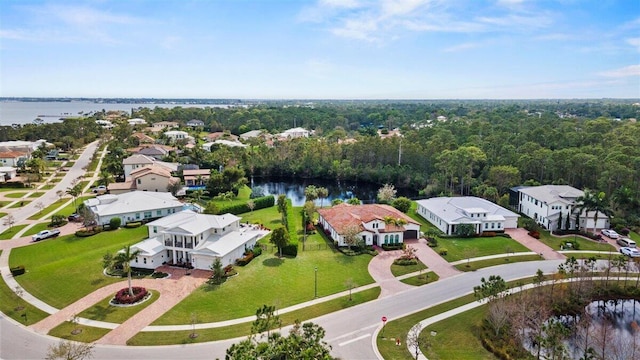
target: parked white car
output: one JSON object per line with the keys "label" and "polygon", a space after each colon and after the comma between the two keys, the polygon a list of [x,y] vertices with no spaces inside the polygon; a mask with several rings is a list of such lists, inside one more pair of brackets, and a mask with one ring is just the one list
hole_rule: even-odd
{"label": "parked white car", "polygon": [[605,229],[601,231],[601,234],[606,236],[610,238],[611,239],[617,239],[619,238],[619,234],[614,230],[610,229]]}
{"label": "parked white car", "polygon": [[637,248],[623,247],[619,249],[621,254],[631,257],[640,257],[640,252]]}

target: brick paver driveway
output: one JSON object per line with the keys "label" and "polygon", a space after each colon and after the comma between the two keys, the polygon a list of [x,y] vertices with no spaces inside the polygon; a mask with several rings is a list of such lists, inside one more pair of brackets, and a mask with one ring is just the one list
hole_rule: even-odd
{"label": "brick paver driveway", "polygon": [[524,246],[530,249],[530,250],[539,254],[546,260],[564,260],[567,258],[542,242],[528,235],[528,230],[521,228],[517,228],[515,229],[506,229],[505,233],[509,234],[512,238]]}

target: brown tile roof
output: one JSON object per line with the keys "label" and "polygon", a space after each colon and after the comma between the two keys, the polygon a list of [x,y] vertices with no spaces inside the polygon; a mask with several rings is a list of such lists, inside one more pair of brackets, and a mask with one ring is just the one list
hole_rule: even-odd
{"label": "brown tile roof", "polygon": [[128,181],[109,184],[107,188],[109,191],[114,190],[124,190],[135,189],[135,185],[133,181],[134,180],[128,180]]}
{"label": "brown tile roof", "polygon": [[[318,213],[340,234],[345,229],[352,226],[357,226],[363,229],[362,224],[370,222],[374,220],[379,220],[384,221],[385,217],[390,217],[394,219],[402,219],[408,223],[420,224],[400,211],[388,205],[378,204],[352,205],[343,203],[330,208],[318,209]],[[403,227],[390,224],[386,224],[384,231],[381,228],[380,232],[398,231],[403,231]]]}
{"label": "brown tile roof", "polygon": [[147,143],[154,143],[155,141],[155,139],[154,138],[142,133],[137,132],[137,133],[132,134],[132,138],[133,137],[137,138],[140,142]]}
{"label": "brown tile roof", "polygon": [[5,152],[0,152],[0,158],[16,158],[24,156],[28,155],[27,154],[26,152],[12,151],[7,151]]}
{"label": "brown tile roof", "polygon": [[149,165],[151,166],[147,166],[137,169],[136,169],[130,173],[131,177],[136,178],[149,174],[154,174],[165,177],[170,178],[172,173],[163,167],[156,165]]}
{"label": "brown tile roof", "polygon": [[210,176],[211,170],[212,169],[195,169],[191,170],[183,170],[183,175],[186,176],[199,176],[197,175],[206,176]]}

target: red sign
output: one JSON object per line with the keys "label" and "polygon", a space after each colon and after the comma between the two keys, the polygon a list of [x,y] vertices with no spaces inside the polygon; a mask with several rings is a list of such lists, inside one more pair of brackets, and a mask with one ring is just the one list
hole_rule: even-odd
{"label": "red sign", "polygon": [[387,317],[385,316],[382,317],[382,322],[386,322],[387,321]]}

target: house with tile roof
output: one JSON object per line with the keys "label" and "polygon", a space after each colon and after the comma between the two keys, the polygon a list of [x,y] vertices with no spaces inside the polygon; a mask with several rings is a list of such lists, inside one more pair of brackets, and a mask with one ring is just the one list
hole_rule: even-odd
{"label": "house with tile roof", "polygon": [[107,194],[88,199],[84,201],[85,206],[94,214],[98,225],[104,225],[109,224],[110,220],[115,217],[120,218],[123,225],[129,222],[147,221],[179,212],[183,209],[184,204],[179,201],[172,195],[166,192],[157,192],[132,191],[121,194]]}
{"label": "house with tile roof", "polygon": [[211,169],[184,169],[183,172],[183,177],[185,185],[189,187],[198,187],[205,186],[207,182],[211,175]]}
{"label": "house with tile roof", "polygon": [[140,250],[138,257],[131,262],[131,266],[143,268],[153,269],[164,264],[185,266],[189,266],[197,269],[209,270],[214,260],[220,258],[223,266],[233,264],[236,259],[243,257],[245,251],[254,247],[257,241],[270,232],[257,226],[241,224],[241,218],[231,214],[217,215],[199,214],[189,210],[185,210],[145,224],[148,228],[148,238],[136,244],[132,245],[132,249]]}
{"label": "house with tile roof", "polygon": [[[605,214],[598,213],[598,223],[594,224],[595,211],[588,212],[584,211],[577,215],[575,210],[578,198],[584,195],[584,191],[580,190],[568,185],[544,185],[542,186],[522,187],[518,189],[518,209],[521,213],[534,220],[540,225],[546,229],[551,230],[562,229],[566,228],[566,222],[568,218],[570,222],[569,229],[574,229],[577,227],[585,229],[602,229],[609,228],[609,220]],[[562,219],[563,224],[559,224],[559,219]],[[576,215],[578,219],[578,224],[576,224]]]}
{"label": "house with tile roof", "polygon": [[484,232],[504,232],[504,229],[517,228],[517,221],[520,215],[482,198],[466,196],[467,197],[438,197],[416,201],[417,205],[416,213],[447,235],[455,235],[458,226],[464,224],[469,224],[473,226],[476,234],[480,234]]}
{"label": "house with tile roof", "polygon": [[155,143],[155,139],[154,138],[150,136],[140,132],[135,132],[137,133],[133,133],[132,136],[133,137],[136,139],[137,139],[138,143],[143,144],[153,144]]}
{"label": "house with tile roof", "polygon": [[0,166],[9,167],[19,167],[21,164],[29,159],[29,153],[21,151],[4,151],[0,153]]}
{"label": "house with tile roof", "polygon": [[131,172],[137,169],[148,166],[155,165],[165,168],[168,172],[173,172],[177,171],[178,167],[178,163],[173,163],[165,162],[157,160],[152,157],[141,154],[135,154],[131,156],[123,159],[123,167],[124,171],[125,179],[129,179]]}
{"label": "house with tile roof", "polygon": [[378,204],[352,205],[344,203],[329,208],[318,209],[319,217],[319,223],[327,234],[339,246],[347,246],[344,235],[354,231],[358,231],[358,236],[364,244],[381,246],[387,244],[398,244],[403,243],[405,239],[417,239],[419,235],[420,224],[402,212],[388,205]]}
{"label": "house with tile roof", "polygon": [[137,191],[168,192],[169,185],[179,183],[180,179],[171,175],[171,171],[164,167],[154,163],[131,171],[124,182],[119,182],[108,184],[108,191],[112,194],[120,194],[132,191]]}

